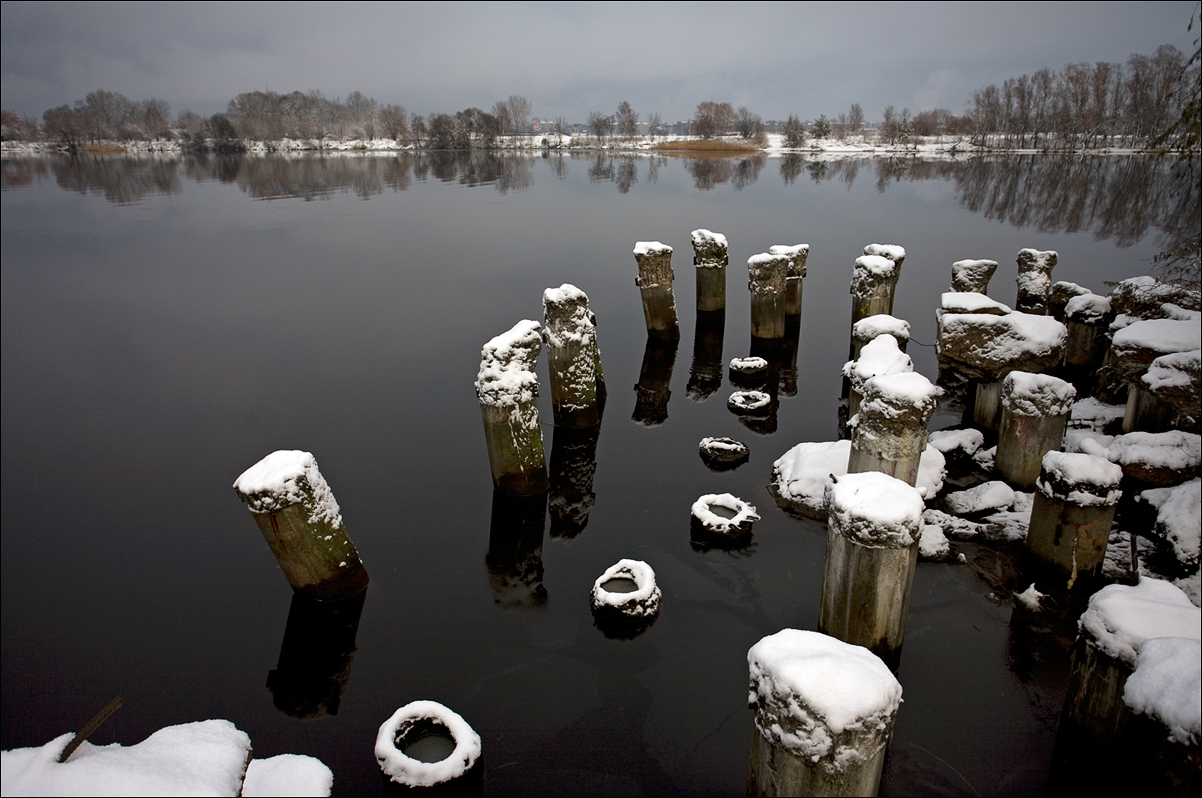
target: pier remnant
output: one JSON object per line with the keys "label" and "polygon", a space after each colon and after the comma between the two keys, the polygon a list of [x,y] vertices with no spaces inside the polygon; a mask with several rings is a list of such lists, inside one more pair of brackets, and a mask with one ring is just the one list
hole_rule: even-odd
{"label": "pier remnant", "polygon": [[1071,384],[1053,376],[1012,370],[1003,380],[1001,395],[1002,410],[995,465],[1002,477],[1012,484],[1025,488],[1033,487],[1039,477],[1044,453],[1061,449],[1069,414],[1077,393]]}
{"label": "pier remnant", "polygon": [[895,291],[905,253],[901,247],[886,245],[868,245],[863,256],[856,258],[850,290],[853,298],[852,325],[864,318],[879,314],[892,314]]}
{"label": "pier remnant", "polygon": [[678,318],[672,285],[674,275],[671,264],[672,248],[658,241],[640,241],[635,244],[634,255],[640,272],[635,282],[640,289],[647,330],[649,335],[675,339],[679,338]]}
{"label": "pier remnant", "polygon": [[965,259],[953,263],[951,267],[952,277],[950,291],[955,292],[971,292],[986,294],[990,280],[998,267],[997,261],[985,259]]}
{"label": "pier remnant", "polygon": [[895,317],[889,314],[877,314],[857,321],[852,328],[852,353],[851,360],[855,360],[859,357],[862,347],[882,334],[890,335],[896,339],[898,348],[901,352],[905,353],[910,337],[910,322]]}
{"label": "pier remnant", "polygon": [[554,419],[557,426],[583,428],[595,426],[600,423],[599,374],[597,368],[599,357],[595,329],[586,294],[573,285],[565,283],[557,289],[549,288],[544,291],[543,300],[545,325],[543,333],[547,351]]}
{"label": "pier remnant", "polygon": [[293,590],[308,598],[320,601],[346,599],[364,590],[370,579],[345,528],[339,506],[310,452],[296,450],[280,450],[268,455],[239,476],[232,487],[246,503]]}
{"label": "pier remnant", "polygon": [[759,640],[748,652],[750,682],[748,703],[756,711],[750,759],[749,795],[762,796],[874,796],[878,792],[883,763],[902,696],[902,686],[882,661],[866,649],[817,632],[786,629]]}
{"label": "pier remnant", "polygon": [[777,340],[785,337],[785,296],[788,272],[792,257],[761,252],[748,259],[748,286],[751,296],[751,334],[753,338]]}
{"label": "pier remnant", "polygon": [[1017,260],[1018,270],[1017,283],[1018,289],[1015,309],[1020,312],[1046,316],[1051,285],[1051,273],[1058,260],[1058,253],[1054,251],[1041,251],[1030,248],[1024,248],[1018,253]]}
{"label": "pier remnant", "polygon": [[818,630],[851,644],[865,646],[895,671],[899,662],[921,533],[924,504],[920,491],[903,481],[876,471],[841,476],[827,488],[828,528],[824,576]]}
{"label": "pier remnant", "polygon": [[[859,408],[859,419],[852,434],[848,473],[879,472],[896,478],[911,486],[917,485],[920,460],[928,445],[928,425],[936,404],[937,388],[923,375],[911,372],[874,376],[863,385],[864,396]],[[890,336],[879,340],[893,341]]]}
{"label": "pier remnant", "polygon": [[913,363],[911,358],[901,350],[896,337],[889,334],[883,334],[868,343],[860,350],[858,358],[844,364],[843,375],[848,381],[848,419],[858,414],[863,395],[865,383],[873,377],[894,374],[908,373],[913,371]]}
{"label": "pier remnant", "polygon": [[524,319],[508,331],[489,340],[482,349],[480,367],[475,386],[481,409],[494,487],[512,495],[535,495],[548,489],[548,481],[544,447],[538,412],[538,384],[535,367],[542,344],[539,322]]}
{"label": "pier remnant", "polygon": [[654,570],[645,562],[629,559],[621,559],[595,580],[590,596],[591,606],[596,626],[608,637],[631,638],[640,633],[657,618],[661,607],[662,593],[656,583]]}
{"label": "pier remnant", "polygon": [[481,738],[461,716],[438,702],[422,700],[412,702],[398,709],[378,730],[374,752],[381,769],[391,782],[410,788],[440,788],[460,794],[471,794],[482,790],[483,771],[479,763],[482,749]]}
{"label": "pier remnant", "polygon": [[1040,477],[1038,478],[1027,541],[1027,549],[1066,581],[1065,587],[1071,589],[1080,579],[1100,576],[1103,565],[1116,505],[1121,494],[1122,468],[1100,457],[1086,454],[1049,451],[1043,457]]}
{"label": "pier remnant", "polygon": [[809,248],[809,244],[798,244],[794,245],[774,245],[769,247],[769,254],[787,257],[789,261],[787,272],[785,295],[785,316],[795,316],[801,314],[803,295],[803,282],[807,272],[807,263]]}
{"label": "pier remnant", "polygon": [[726,306],[726,269],[728,265],[728,243],[725,235],[704,229],[698,229],[691,232],[691,241],[694,251],[694,265],[696,269],[696,300],[698,313],[724,311]]}

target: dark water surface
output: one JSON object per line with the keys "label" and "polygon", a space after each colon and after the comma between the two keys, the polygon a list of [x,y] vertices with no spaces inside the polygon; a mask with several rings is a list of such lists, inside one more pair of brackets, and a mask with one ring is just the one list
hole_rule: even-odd
{"label": "dark water surface", "polygon": [[[256,756],[303,752],[332,767],[336,794],[379,794],[382,784],[372,751],[376,729],[398,707],[417,698],[440,701],[463,716],[483,737],[486,790],[494,794],[744,794],[753,718],[746,705],[748,647],[784,627],[816,628],[823,567],[824,527],[782,513],[767,492],[772,462],[799,441],[833,440],[849,329],[851,264],[868,242],[899,243],[908,249],[894,312],[913,324],[915,368],[934,378],[934,311],[958,258],[998,259],[991,294],[1013,304],[1016,252],[1026,246],[1060,251],[1055,277],[1106,292],[1105,282],[1148,272],[1161,227],[1180,225],[1159,166],[1134,158],[923,162],[684,161],[618,158],[396,157],[206,160],[4,161],[2,264],[2,748],[38,745],[80,726],[116,694],[126,703],[92,740],[133,744],[163,725],[226,717],[251,736]],[[1044,790],[1065,666],[1040,660],[1029,623],[1012,624],[1013,602],[996,592],[994,552],[959,544],[970,564],[919,564],[899,677],[905,692],[883,790],[893,794],[1034,794]],[[567,281],[586,291],[594,309],[609,392],[586,525],[540,531],[541,506],[510,519],[494,504],[474,382],[482,343],[524,318],[541,319],[541,291]],[[773,244],[810,243],[794,396],[781,395],[775,433],[757,434],[726,409],[729,379],[703,403],[688,396],[696,320],[690,231],[701,226],[727,234],[732,246],[721,362],[750,350],[745,260]],[[326,612],[298,605],[231,482],[265,454],[283,447],[314,452],[373,580],[361,605]],[[649,562],[664,593],[661,617],[634,640],[612,639],[593,626],[588,597],[593,580],[623,556]],[[676,351],[647,351],[632,245],[655,238],[672,246],[683,337]],[[700,494],[730,491],[760,508],[751,547],[733,553],[690,546],[689,506]],[[651,428],[631,421],[644,359],[673,364],[666,422]],[[731,472],[710,472],[696,453],[702,436],[730,436],[750,444],[751,461]],[[542,405],[548,455],[553,435],[544,360]]]}

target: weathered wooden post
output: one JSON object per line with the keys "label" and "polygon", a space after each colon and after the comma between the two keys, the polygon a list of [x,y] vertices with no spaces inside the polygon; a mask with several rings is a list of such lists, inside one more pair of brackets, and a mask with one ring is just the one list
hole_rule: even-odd
{"label": "weathered wooden post", "polygon": [[1038,480],[1027,539],[1027,549],[1059,576],[1067,579],[1066,586],[1070,590],[1079,579],[1094,577],[1101,574],[1123,473],[1121,467],[1100,457],[1084,454],[1049,451],[1043,457],[1041,474]]}
{"label": "weathered wooden post", "polygon": [[356,650],[357,631],[367,591],[363,590],[346,600],[333,602],[315,602],[297,593],[293,595],[276,668],[268,672],[266,685],[272,694],[275,707],[291,717],[305,719],[337,714],[342,696],[347,684]]}
{"label": "weathered wooden post", "polygon": [[858,358],[845,364],[843,368],[843,375],[848,381],[848,407],[849,419],[859,412],[865,384],[871,378],[888,374],[908,373],[913,371],[912,359],[901,351],[896,339],[893,335],[883,334],[868,343],[860,350]]}
{"label": "weathered wooden post", "polygon": [[483,347],[479,372],[475,386],[481,408],[494,487],[514,495],[535,495],[548,489],[548,483],[544,447],[537,406],[538,384],[535,367],[542,344],[539,322],[524,319],[508,331],[491,339]]}
{"label": "weathered wooden post", "polygon": [[698,311],[696,322],[692,363],[687,388],[687,394],[694,402],[703,402],[721,388],[723,380],[723,355],[725,311]]}
{"label": "weathered wooden post", "polygon": [[485,561],[495,602],[506,610],[539,608],[546,604],[547,594],[543,581],[542,547],[547,514],[548,496],[546,492],[530,496],[514,496],[497,489],[493,491],[488,549]]}
{"label": "weathered wooden post", "polygon": [[1065,307],[1067,338],[1064,363],[1066,371],[1081,393],[1088,394],[1096,381],[1096,372],[1102,366],[1108,345],[1107,331],[1113,315],[1109,298],[1088,293],[1070,298]]}
{"label": "weathered wooden post", "polygon": [[912,486],[916,485],[921,457],[927,446],[929,421],[936,405],[937,389],[924,375],[909,372],[875,376],[863,385],[864,397],[859,406],[859,421],[852,434],[848,473],[879,472],[892,476]]}
{"label": "weathered wooden post", "polygon": [[545,289],[543,298],[545,323],[544,336],[547,351],[554,418],[556,426],[583,428],[600,424],[600,403],[598,399],[599,376],[596,367],[599,360],[595,328],[589,308],[587,295],[573,285],[563,284],[559,289]]}
{"label": "weathered wooden post", "polygon": [[[892,313],[895,290],[900,273],[901,263],[904,259],[904,250],[900,247],[892,247],[900,253],[871,244],[866,250],[866,254],[856,259],[850,290],[853,298],[852,325],[864,318],[874,315]],[[893,258],[880,254],[868,254],[869,249],[879,252],[891,252]]]}
{"label": "weathered wooden post", "polygon": [[726,306],[726,268],[728,264],[728,242],[724,235],[704,229],[698,229],[691,232],[691,241],[694,251],[694,264],[696,268],[696,300],[698,313],[707,312],[724,311]]}
{"label": "weathered wooden post", "polygon": [[483,770],[480,757],[482,751],[481,738],[461,716],[439,703],[432,701],[414,701],[400,708],[379,728],[374,749],[374,753],[386,779],[386,793],[394,784],[404,788],[437,788],[448,793],[467,795],[483,795]]}
{"label": "weathered wooden post", "polygon": [[640,272],[635,282],[640,289],[648,335],[675,339],[679,338],[678,318],[672,285],[674,276],[671,264],[672,248],[657,241],[643,241],[635,243],[634,254]]}
{"label": "weathered wooden post", "polygon": [[293,590],[308,598],[321,601],[345,599],[362,591],[368,585],[369,577],[344,526],[339,507],[312,454],[296,450],[279,450],[265,457],[238,477],[233,486],[240,497],[246,503]]}
{"label": "weathered wooden post", "polygon": [[1075,283],[1064,281],[1057,281],[1050,286],[1048,294],[1047,311],[1046,315],[1052,316],[1062,323],[1066,322],[1066,311],[1067,305],[1074,297],[1093,294],[1090,290]]}
{"label": "weathered wooden post", "polygon": [[842,476],[827,487],[825,497],[829,515],[824,577],[818,630],[851,644],[865,646],[895,671],[899,663],[925,506],[918,489],[887,474],[867,472]]}
{"label": "weathered wooden post", "polygon": [[988,285],[998,266],[997,261],[984,259],[967,259],[954,262],[951,267],[952,279],[950,290],[954,292],[969,292],[987,294]]}
{"label": "weathered wooden post", "polygon": [[762,253],[753,256],[747,261],[749,276],[748,286],[751,296],[751,334],[753,338],[776,340],[783,339],[785,331],[785,295],[790,258],[785,256]]}
{"label": "weathered wooden post", "polygon": [[1077,393],[1071,384],[1055,377],[1012,370],[1003,381],[1001,398],[1002,410],[997,447],[995,466],[1005,480],[1013,485],[1029,488],[1034,486],[1039,477],[1044,453],[1061,449],[1069,414]]}
{"label": "weathered wooden post", "polygon": [[854,324],[852,328],[852,353],[851,360],[858,359],[863,346],[881,335],[890,335],[896,340],[898,349],[905,354],[910,336],[910,322],[895,317],[889,314],[877,314],[863,319]]}
{"label": "weathered wooden post", "polygon": [[1199,639],[1202,627],[1202,612],[1190,602],[1184,592],[1169,582],[1144,577],[1134,586],[1111,584],[1091,595],[1088,606],[1079,623],[1080,633],[1071,653],[1071,670],[1053,756],[1053,783],[1080,784],[1082,775],[1101,767],[1097,784],[1105,782],[1115,757],[1130,757],[1128,730],[1133,716],[1123,696],[1146,646],[1157,639]]}
{"label": "weathered wooden post", "polygon": [[1051,284],[1051,272],[1057,263],[1058,255],[1056,251],[1041,251],[1030,248],[1024,248],[1018,253],[1017,260],[1018,270],[1017,283],[1018,289],[1015,310],[1036,315],[1046,315]]}
{"label": "weathered wooden post", "polygon": [[797,244],[795,245],[774,245],[769,247],[768,254],[787,257],[789,261],[787,272],[785,296],[785,316],[795,316],[800,314],[802,309],[803,289],[803,282],[807,272],[808,244]]}
{"label": "weathered wooden post", "polygon": [[639,381],[634,387],[636,394],[636,404],[631,418],[635,423],[648,427],[658,426],[666,421],[668,416],[668,405],[671,395],[670,386],[678,345],[677,339],[659,337],[648,335],[640,371]]}
{"label": "weathered wooden post", "polygon": [[863,648],[817,632],[786,629],[761,639],[748,652],[750,684],[748,702],[755,711],[748,794],[756,796],[876,796],[902,693],[901,685],[880,658]]}

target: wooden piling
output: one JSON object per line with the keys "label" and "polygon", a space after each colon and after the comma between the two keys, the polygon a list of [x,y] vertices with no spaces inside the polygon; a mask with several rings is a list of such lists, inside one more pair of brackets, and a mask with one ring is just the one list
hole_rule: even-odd
{"label": "wooden piling", "polygon": [[312,454],[304,451],[282,450],[268,455],[238,477],[233,487],[248,507],[293,590],[310,599],[324,601],[344,599],[359,593],[368,585],[369,577],[343,523],[339,507]]}
{"label": "wooden piling", "polygon": [[879,472],[896,478],[911,486],[916,486],[921,457],[927,446],[929,421],[936,405],[937,388],[923,375],[910,372],[871,377],[863,386],[864,395],[858,409],[859,421],[852,434],[848,473]]}
{"label": "wooden piling", "polygon": [[892,314],[894,295],[905,251],[900,247],[884,245],[870,245],[864,249],[866,254],[856,259],[850,289],[853,299],[852,325],[864,318],[879,314]]}
{"label": "wooden piling", "polygon": [[513,495],[535,495],[548,489],[545,454],[537,406],[538,386],[535,365],[542,345],[539,322],[525,319],[505,333],[490,340],[482,349],[480,370],[475,385],[481,408],[494,487]]}
{"label": "wooden piling", "polygon": [[557,426],[581,428],[592,427],[600,423],[600,406],[598,391],[600,380],[596,367],[599,360],[595,329],[585,293],[571,284],[564,284],[558,289],[546,288],[543,298],[545,326],[544,335],[547,351],[554,419]]}
{"label": "wooden piling", "polygon": [[728,265],[728,242],[724,235],[704,229],[698,229],[691,232],[691,241],[694,251],[694,261],[696,276],[696,304],[698,313],[724,311],[726,306],[726,269]]}
{"label": "wooden piling", "polygon": [[753,338],[777,340],[785,336],[785,296],[790,258],[785,256],[762,253],[748,259],[748,286],[751,296],[751,334]]}
{"label": "wooden piling", "polygon": [[1013,370],[1002,382],[1001,402],[1002,407],[995,466],[1004,479],[1012,485],[1027,488],[1034,486],[1039,477],[1044,453],[1061,450],[1067,422],[1077,392],[1071,384],[1055,377]]}
{"label": "wooden piling", "polygon": [[802,311],[803,289],[803,282],[807,272],[809,244],[798,244],[794,245],[774,245],[768,248],[769,254],[787,257],[789,261],[787,272],[785,295],[785,313],[787,317],[799,315]]}
{"label": "wooden piling", "polygon": [[1023,248],[1018,254],[1017,298],[1015,310],[1026,313],[1046,316],[1051,285],[1051,273],[1058,260],[1058,254],[1054,251],[1041,251],[1030,248]]}
{"label": "wooden piling", "polygon": [[672,248],[657,241],[642,241],[635,244],[634,253],[639,270],[635,283],[640,289],[647,330],[649,335],[675,339],[679,338],[678,318],[672,285],[674,276],[671,265]]}

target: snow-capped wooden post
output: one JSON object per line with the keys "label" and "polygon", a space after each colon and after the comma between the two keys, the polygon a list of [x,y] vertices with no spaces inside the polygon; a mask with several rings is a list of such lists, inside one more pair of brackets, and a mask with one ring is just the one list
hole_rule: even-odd
{"label": "snow-capped wooden post", "polygon": [[927,449],[928,425],[936,403],[937,388],[923,375],[911,372],[875,376],[863,385],[864,395],[859,407],[859,421],[852,434],[848,473],[880,472],[896,478],[911,486],[916,486],[921,455]]}
{"label": "snow-capped wooden post", "polygon": [[1121,467],[1100,457],[1084,454],[1049,451],[1043,456],[1041,473],[1037,483],[1027,540],[1027,549],[1066,581],[1066,588],[1072,588],[1079,579],[1097,576],[1101,574],[1123,473]]}
{"label": "snow-capped wooden post", "polygon": [[857,359],[847,362],[843,368],[843,375],[848,381],[848,407],[849,419],[858,414],[863,396],[864,386],[871,378],[888,374],[908,373],[913,371],[912,359],[901,351],[895,337],[887,334],[882,334],[861,349]]}
{"label": "snow-capped wooden post", "polygon": [[889,314],[877,314],[857,321],[852,328],[852,353],[851,360],[857,360],[863,347],[879,336],[886,334],[890,335],[896,340],[898,349],[905,354],[910,336],[910,322],[895,317]]}
{"label": "snow-capped wooden post", "polygon": [[698,313],[720,311],[724,311],[726,306],[726,269],[728,265],[728,242],[724,235],[704,229],[698,229],[691,232],[691,241],[694,251],[694,262],[696,277],[696,305]]}
{"label": "snow-capped wooden post", "polygon": [[674,276],[671,264],[672,248],[657,241],[640,241],[635,244],[634,255],[640,272],[635,282],[640,289],[647,330],[649,335],[674,339],[679,337],[678,319],[672,284]]}
{"label": "snow-capped wooden post", "polygon": [[954,262],[951,267],[952,275],[951,292],[969,292],[987,294],[988,285],[998,266],[997,261],[982,259],[968,259]]}
{"label": "snow-capped wooden post", "polygon": [[800,314],[802,309],[803,289],[803,282],[807,272],[809,244],[797,244],[795,245],[774,245],[769,247],[768,254],[788,257],[789,261],[787,272],[785,295],[785,316],[795,316]]}
{"label": "snow-capped wooden post", "polygon": [[1017,298],[1015,310],[1036,315],[1046,315],[1051,284],[1051,273],[1058,260],[1058,253],[1054,251],[1041,251],[1030,248],[1023,248],[1018,254]]}
{"label": "snow-capped wooden post", "polygon": [[917,489],[894,477],[876,472],[843,475],[827,487],[825,497],[829,515],[824,577],[818,631],[869,649],[895,671],[899,662],[920,538],[924,501]]}
{"label": "snow-capped wooden post", "polygon": [[240,497],[246,503],[293,590],[308,598],[321,601],[345,599],[358,593],[367,586],[369,578],[343,523],[339,507],[312,454],[296,450],[279,450],[265,457],[238,477],[233,486]]}
{"label": "snow-capped wooden post", "polygon": [[564,283],[559,289],[546,288],[543,297],[545,326],[544,335],[547,351],[554,420],[557,426],[582,428],[595,426],[600,423],[600,405],[598,399],[598,376],[595,365],[599,362],[595,329],[589,309],[587,295],[573,285]]}
{"label": "snow-capped wooden post", "polygon": [[1064,361],[1066,369],[1073,377],[1073,382],[1083,388],[1092,386],[1095,380],[1096,372],[1103,362],[1107,346],[1107,330],[1113,315],[1109,299],[1089,293],[1071,298],[1067,303],[1065,309],[1067,336]]}
{"label": "snow-capped wooden post", "polygon": [[880,658],[865,649],[816,632],[786,629],[758,641],[748,652],[749,678],[749,707],[755,710],[748,794],[756,796],[875,796],[878,791],[883,765],[902,695],[901,685]]}
{"label": "snow-capped wooden post", "polygon": [[[1135,586],[1111,584],[1093,594],[1078,624],[1080,633],[1071,653],[1071,669],[1053,757],[1052,781],[1079,784],[1082,768],[1109,770],[1115,757],[1131,758],[1132,711],[1124,696],[1140,690],[1130,690],[1130,681],[1144,666],[1144,653],[1149,645],[1167,640],[1196,643],[1200,635],[1202,613],[1180,589],[1169,582],[1143,577]],[[1172,696],[1163,681],[1158,690]],[[1197,674],[1196,659],[1190,669]]]}
{"label": "snow-capped wooden post", "polygon": [[494,487],[514,495],[535,495],[548,489],[548,483],[544,447],[537,406],[538,384],[535,367],[542,344],[539,322],[524,319],[507,332],[493,338],[482,348],[480,368],[475,386],[481,408]]}
{"label": "snow-capped wooden post", "polygon": [[785,331],[785,295],[790,257],[761,253],[748,258],[748,286],[751,297],[751,334],[753,338],[773,340],[783,339]]}
{"label": "snow-capped wooden post", "polygon": [[874,315],[892,313],[895,290],[905,256],[905,249],[896,245],[871,244],[865,247],[864,255],[856,259],[850,289],[853,299],[852,326],[861,319]]}
{"label": "snow-capped wooden post", "polygon": [[1013,485],[1028,488],[1034,486],[1039,477],[1044,454],[1050,451],[1060,451],[1076,391],[1071,384],[1055,377],[1013,370],[1003,381],[1001,398],[1002,410],[997,447],[995,466],[1005,480]]}

